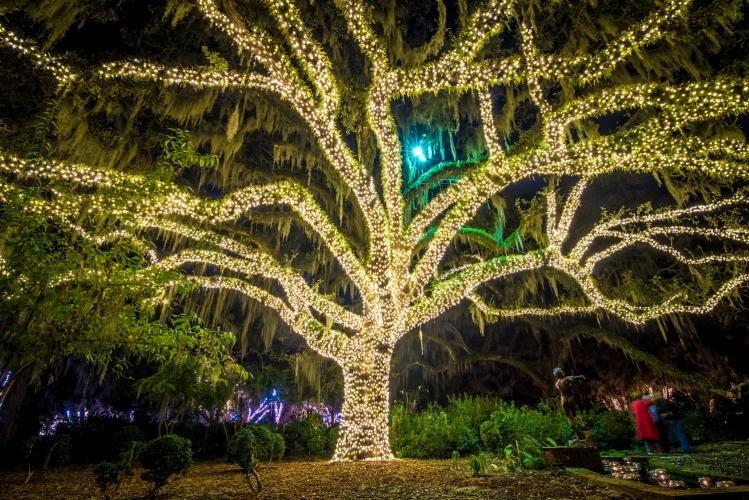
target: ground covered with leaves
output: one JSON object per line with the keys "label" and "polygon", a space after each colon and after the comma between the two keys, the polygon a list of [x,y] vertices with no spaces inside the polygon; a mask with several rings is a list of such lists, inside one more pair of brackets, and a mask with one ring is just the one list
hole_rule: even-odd
{"label": "ground covered with leaves", "polygon": [[[287,461],[263,467],[260,472],[264,489],[258,494],[253,494],[241,473],[235,465],[217,461],[197,463],[186,477],[177,479],[166,486],[160,498],[221,498],[254,497],[262,499],[451,499],[486,498],[631,498],[614,490],[599,487],[560,471],[533,471],[472,477],[466,460],[455,463],[449,460],[412,460],[408,459],[384,463],[349,463],[332,465],[325,461]],[[23,484],[25,472],[0,472],[0,489],[2,498],[102,498],[93,481],[92,466],[69,466],[36,473],[28,484]],[[138,478],[139,470],[135,477],[124,482],[113,498],[139,498],[147,494],[149,486]]]}

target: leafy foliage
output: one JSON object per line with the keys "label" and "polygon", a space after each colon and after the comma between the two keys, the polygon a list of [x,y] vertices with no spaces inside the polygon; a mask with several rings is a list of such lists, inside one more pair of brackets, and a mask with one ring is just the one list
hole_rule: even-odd
{"label": "leafy foliage", "polygon": [[[150,359],[159,364],[154,374],[140,380],[137,385],[140,394],[149,400],[160,405],[160,413],[164,418],[170,410],[179,415],[193,408],[201,407],[213,410],[222,408],[230,398],[238,384],[246,380],[248,376],[246,370],[234,360],[230,353],[235,341],[234,335],[204,328],[199,320],[193,315],[179,315],[172,318],[168,325],[160,325],[152,330],[153,336],[150,341],[154,351]],[[164,354],[159,355],[157,348],[163,350]]]}
{"label": "leafy foliage", "polygon": [[[260,490],[261,486],[260,480],[256,470],[259,462],[259,456],[264,452],[269,454],[268,443],[262,443],[257,439],[255,429],[249,427],[245,427],[233,435],[229,443],[227,451],[227,460],[234,463],[238,464],[253,489]],[[255,483],[251,480],[255,478]]]}
{"label": "leafy foliage", "polygon": [[328,430],[324,424],[321,416],[315,413],[310,413],[303,419],[294,421],[287,424],[284,429],[283,435],[286,446],[287,453],[290,455],[320,457],[325,455],[328,448]]}
{"label": "leafy foliage", "polygon": [[516,456],[522,450],[532,450],[535,455],[540,456],[541,443],[547,443],[549,438],[559,443],[566,443],[574,434],[561,410],[555,410],[544,404],[539,405],[537,409],[516,406],[515,403],[502,402],[497,405],[497,409],[492,413],[489,419],[481,424],[480,434],[483,444],[487,450],[503,454],[507,446],[515,446],[514,452]]}
{"label": "leafy foliage", "polygon": [[104,462],[95,466],[93,470],[94,478],[95,481],[105,498],[109,498],[107,494],[108,489],[113,486],[118,487],[121,481],[121,476],[119,467],[115,464],[108,462]]}
{"label": "leafy foliage", "polygon": [[591,430],[593,438],[600,450],[624,450],[633,449],[637,444],[634,438],[634,428],[632,418],[627,410],[616,410],[602,411],[598,409],[583,412],[579,417],[580,419],[587,422],[587,427]]}
{"label": "leafy foliage", "polygon": [[141,478],[153,484],[152,494],[156,494],[176,474],[186,475],[192,465],[192,452],[190,440],[174,435],[167,435],[147,442],[140,451],[139,460],[145,470]]}
{"label": "leafy foliage", "polygon": [[145,436],[142,430],[136,425],[126,425],[112,435],[112,448],[115,453],[121,453],[129,451],[133,447],[134,443],[145,441]]}
{"label": "leafy foliage", "polygon": [[267,461],[282,459],[285,449],[285,443],[282,435],[272,431],[268,427],[260,425],[247,426],[254,434],[256,443],[257,455],[257,459]]}
{"label": "leafy foliage", "polygon": [[417,458],[448,458],[454,450],[465,456],[475,454],[483,449],[479,437],[481,423],[488,418],[492,411],[497,407],[498,401],[490,398],[465,396],[450,399],[445,409],[433,403],[421,412],[414,412],[402,405],[394,405],[391,414],[391,444],[397,456]]}
{"label": "leafy foliage", "polygon": [[200,154],[191,143],[189,131],[181,129],[170,129],[170,134],[162,146],[162,152],[156,167],[168,178],[181,174],[183,170],[193,166],[205,169],[217,167],[219,160],[218,155],[212,154]]}

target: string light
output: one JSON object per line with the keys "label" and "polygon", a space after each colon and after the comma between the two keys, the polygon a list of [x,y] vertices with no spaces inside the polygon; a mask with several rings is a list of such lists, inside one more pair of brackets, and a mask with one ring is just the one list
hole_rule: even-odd
{"label": "string light", "polygon": [[[274,93],[298,114],[356,204],[369,237],[365,250],[356,253],[346,237],[306,187],[290,180],[241,188],[217,200],[206,200],[177,185],[144,176],[55,160],[26,160],[0,150],[1,198],[23,192],[18,185],[32,179],[71,186],[70,193],[52,189],[50,199],[29,199],[25,210],[57,219],[80,236],[100,244],[128,238],[138,244],[152,265],[138,273],[145,280],[158,271],[189,270],[194,273],[171,281],[155,300],[167,300],[169,288],[187,283],[207,288],[237,291],[271,309],[313,349],[341,364],[345,394],[341,431],[333,461],[391,459],[388,431],[390,361],[398,339],[468,298],[483,315],[491,318],[607,313],[637,325],[669,314],[706,313],[749,281],[744,268],[749,256],[739,253],[693,256],[673,245],[673,236],[703,237],[727,243],[749,244],[749,233],[744,227],[720,227],[719,219],[705,216],[747,203],[746,191],[703,205],[616,217],[598,223],[574,242],[570,242],[573,222],[592,179],[611,172],[690,171],[726,180],[749,178],[749,148],[745,141],[731,138],[707,139],[689,131],[692,124],[749,112],[749,79],[730,77],[682,84],[642,83],[585,91],[642,49],[663,39],[689,11],[690,0],[670,0],[597,51],[568,57],[544,53],[536,46],[534,23],[522,19],[515,23],[515,0],[488,0],[471,14],[446,53],[417,66],[395,67],[377,30],[370,10],[362,0],[335,0],[351,35],[368,61],[371,82],[366,90],[366,119],[377,140],[381,176],[377,180],[351,149],[338,125],[343,90],[325,50],[304,24],[298,6],[290,0],[262,0],[283,39],[280,43],[250,20],[229,18],[213,0],[197,0],[197,7],[208,23],[228,39],[238,54],[250,56],[258,72],[214,67],[171,67],[139,59],[109,63],[84,74],[101,81],[116,79],[197,90]],[[476,95],[487,159],[468,169],[458,181],[442,189],[406,224],[402,186],[403,147],[392,111],[392,102],[402,97],[437,93],[443,91]],[[564,201],[551,190],[546,196],[546,245],[538,250],[466,263],[444,272],[439,269],[458,232],[495,193],[532,175],[579,177]],[[644,307],[606,296],[594,277],[598,265],[634,245],[645,245],[685,265],[728,264],[738,266],[734,276],[700,301],[683,291],[657,304]],[[321,293],[301,274],[251,243],[235,222],[252,208],[286,206],[331,253],[361,295],[361,309],[356,311]],[[556,269],[579,285],[583,297],[578,302],[547,307],[502,308],[491,305],[477,293],[484,283],[540,269]],[[510,153],[503,148],[493,120],[492,87],[527,85],[532,103],[538,108],[542,139]],[[570,127],[583,120],[634,109],[649,109],[654,117],[626,130],[599,137],[571,140]],[[86,83],[76,71],[0,26],[0,41],[54,76],[65,93],[73,81]],[[485,59],[481,51],[493,37],[517,24],[520,50],[497,59]],[[190,242],[192,246],[160,258],[145,242],[154,232]],[[122,228],[104,235],[86,227],[86,216],[102,213],[120,222]],[[581,92],[561,105],[543,93],[547,82],[563,82]],[[422,145],[409,150],[412,158],[427,161]],[[5,260],[0,256],[0,278],[12,276]],[[275,284],[268,290],[251,282],[256,278]],[[59,277],[58,284],[75,278],[73,274]],[[209,267],[220,275],[202,275]],[[689,224],[702,216],[702,225]]]}

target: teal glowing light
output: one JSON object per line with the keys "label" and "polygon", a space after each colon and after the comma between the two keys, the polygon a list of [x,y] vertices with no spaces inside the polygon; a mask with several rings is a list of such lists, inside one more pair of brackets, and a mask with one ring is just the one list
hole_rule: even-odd
{"label": "teal glowing light", "polygon": [[427,160],[422,147],[418,145],[412,149],[412,155],[420,161],[422,162],[426,162]]}

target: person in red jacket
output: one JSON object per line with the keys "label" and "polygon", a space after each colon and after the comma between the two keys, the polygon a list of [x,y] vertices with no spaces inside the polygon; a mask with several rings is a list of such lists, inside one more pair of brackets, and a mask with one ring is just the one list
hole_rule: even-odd
{"label": "person in red jacket", "polygon": [[654,421],[649,409],[655,403],[649,395],[643,395],[642,397],[631,402],[629,407],[634,419],[636,433],[636,437],[644,441],[648,454],[652,454],[658,450],[661,435]]}

